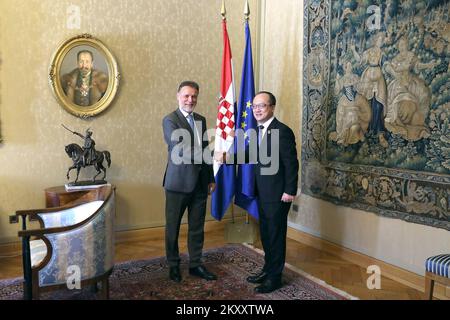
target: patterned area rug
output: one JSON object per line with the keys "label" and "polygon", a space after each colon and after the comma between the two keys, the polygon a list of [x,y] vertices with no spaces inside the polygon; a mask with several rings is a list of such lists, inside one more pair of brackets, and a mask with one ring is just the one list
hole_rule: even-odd
{"label": "patterned area rug", "polygon": [[[181,268],[183,279],[181,283],[177,284],[168,280],[168,268],[165,257],[160,257],[147,260],[132,261],[114,265],[114,270],[110,278],[110,299],[125,300],[343,300],[355,298],[287,264],[283,274],[283,287],[269,294],[254,294],[254,286],[246,281],[246,277],[261,270],[264,260],[263,256],[259,250],[243,245],[228,245],[221,248],[204,251],[204,265],[211,271],[218,275],[219,281],[208,281],[188,275],[187,255],[182,256]],[[23,295],[22,286],[22,277],[0,281],[0,300],[11,300],[22,299]],[[41,299],[59,300],[64,299],[97,299],[96,295],[89,289],[79,290],[60,290],[42,294]]]}

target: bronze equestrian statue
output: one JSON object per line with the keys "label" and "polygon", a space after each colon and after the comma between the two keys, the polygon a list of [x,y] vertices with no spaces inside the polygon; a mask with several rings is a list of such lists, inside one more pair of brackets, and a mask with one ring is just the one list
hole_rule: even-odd
{"label": "bronze equestrian statue", "polygon": [[67,154],[73,161],[73,165],[68,169],[67,174],[67,179],[71,179],[70,178],[69,174],[72,169],[77,169],[77,175],[75,181],[72,183],[77,183],[79,175],[80,169],[89,166],[94,166],[97,172],[92,181],[95,182],[95,178],[103,171],[104,174],[102,180],[106,179],[106,169],[103,165],[103,161],[106,159],[109,168],[111,164],[111,157],[109,151],[97,151],[95,148],[95,142],[92,138],[92,132],[88,129],[86,130],[86,134],[84,135],[69,129],[63,125],[63,127],[74,134],[79,136],[84,139],[84,143],[83,147],[82,147],[75,143],[70,144],[64,147]]}

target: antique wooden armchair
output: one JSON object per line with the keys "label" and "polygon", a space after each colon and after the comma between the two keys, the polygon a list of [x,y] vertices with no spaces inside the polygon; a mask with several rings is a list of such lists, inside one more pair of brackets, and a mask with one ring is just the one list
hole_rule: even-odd
{"label": "antique wooden armchair", "polygon": [[[115,206],[115,188],[109,184],[91,191],[89,196],[60,207],[32,210],[17,210],[16,215],[22,217],[22,230],[18,233],[22,240],[22,244],[24,279],[24,299],[39,299],[40,293],[54,289],[69,288],[79,288],[88,285],[96,285],[101,281],[102,291],[102,298],[109,299],[109,284],[108,279],[112,271],[114,263],[114,228]],[[27,216],[29,221],[39,221],[40,229],[27,229]]]}

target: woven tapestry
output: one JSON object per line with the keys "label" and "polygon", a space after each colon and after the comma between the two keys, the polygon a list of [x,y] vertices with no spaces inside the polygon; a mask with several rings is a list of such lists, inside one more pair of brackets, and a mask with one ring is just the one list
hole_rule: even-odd
{"label": "woven tapestry", "polygon": [[450,90],[448,45],[450,41],[449,0],[382,0],[305,0],[303,106],[302,177],[302,193],[338,204],[372,212],[388,217],[450,230]]}

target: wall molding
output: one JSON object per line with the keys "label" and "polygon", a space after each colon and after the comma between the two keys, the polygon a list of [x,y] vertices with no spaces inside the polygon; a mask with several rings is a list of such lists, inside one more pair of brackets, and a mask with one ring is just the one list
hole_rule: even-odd
{"label": "wall molding", "polygon": [[[376,265],[380,267],[383,276],[425,293],[425,277],[420,275],[385,262],[369,256],[352,250],[310,234],[293,228],[293,224],[289,223],[287,238],[294,240],[310,246],[322,251],[332,254],[366,269],[369,265]],[[434,297],[443,300],[448,300],[450,297],[450,290],[444,286],[440,285],[439,283],[435,283],[434,293]]]}
{"label": "wall molding", "polygon": [[[116,236],[115,243],[121,243],[133,241],[140,241],[156,239],[164,238],[165,227],[156,227],[152,228],[148,228],[132,230],[122,231],[116,231]],[[204,230],[205,232],[216,231],[224,230],[225,224],[232,220],[227,218],[220,221],[216,221],[214,220],[205,222]],[[180,228],[180,236],[184,236],[187,232],[188,227],[187,223],[183,223]]]}

